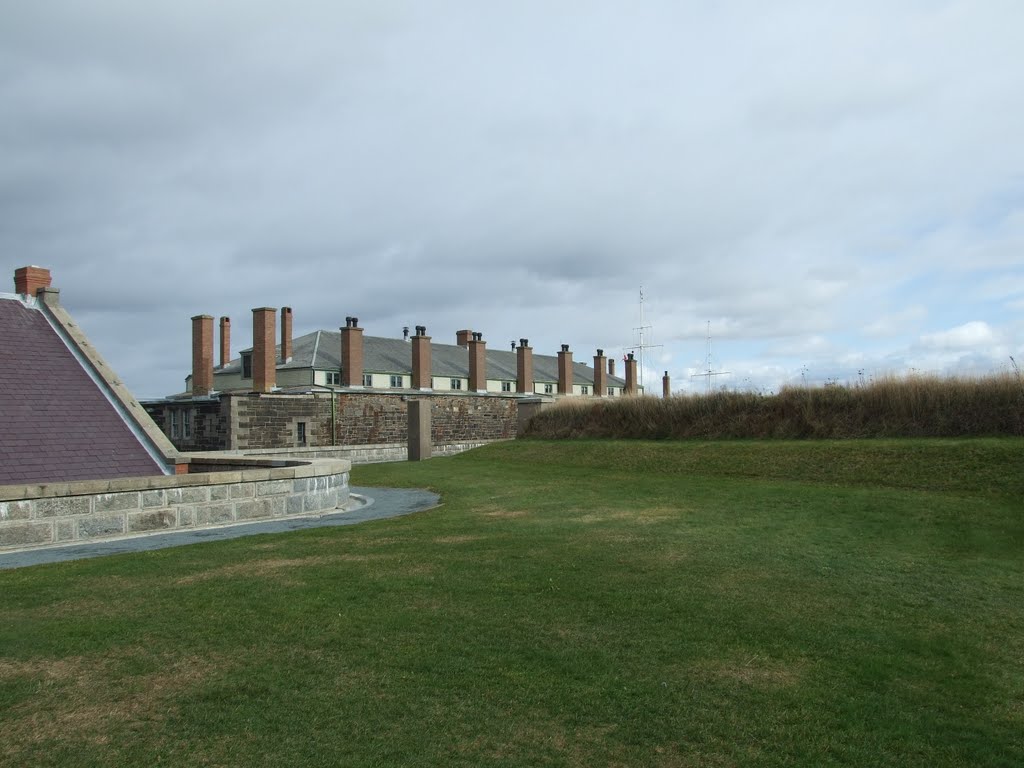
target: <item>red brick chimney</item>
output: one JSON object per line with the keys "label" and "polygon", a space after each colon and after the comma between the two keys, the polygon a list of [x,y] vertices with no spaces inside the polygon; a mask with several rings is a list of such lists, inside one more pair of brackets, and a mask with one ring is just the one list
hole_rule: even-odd
{"label": "red brick chimney", "polygon": [[346,326],[340,329],[341,335],[341,365],[342,369],[341,384],[346,387],[362,387],[364,367],[363,329],[358,327],[358,317],[346,317]]}
{"label": "red brick chimney", "polygon": [[192,371],[191,392],[193,396],[208,396],[213,390],[213,348],[214,344],[213,325],[213,317],[209,315],[198,315],[191,318],[192,322]]}
{"label": "red brick chimney", "polygon": [[411,338],[412,354],[412,389],[432,390],[431,363],[431,337],[427,336],[425,326],[415,326],[415,335]]}
{"label": "red brick chimney", "polygon": [[608,377],[615,377],[616,362],[614,357],[610,357],[608,360]]}
{"label": "red brick chimney", "polygon": [[486,371],[486,344],[482,339],[482,333],[472,333],[472,338],[467,342],[469,353],[469,391],[487,392]]}
{"label": "red brick chimney", "polygon": [[289,307],[284,307],[280,309],[281,317],[281,336],[280,355],[282,364],[288,362],[292,357],[292,309]]}
{"label": "red brick chimney", "polygon": [[464,330],[459,330],[456,335],[457,345],[463,347],[467,347],[474,334],[471,330],[466,329]]}
{"label": "red brick chimney", "polygon": [[561,349],[558,353],[558,379],[557,392],[561,395],[573,394],[573,377],[572,354],[567,344],[562,344]]}
{"label": "red brick chimney", "polygon": [[520,339],[520,344],[517,350],[517,393],[524,394],[534,394],[534,386],[532,349],[528,344],[528,339]]}
{"label": "red brick chimney", "polygon": [[276,326],[276,309],[269,307],[253,308],[253,342],[252,361],[253,391],[260,393],[268,393],[274,389],[276,382],[276,348],[275,344]]}
{"label": "red brick chimney", "polygon": [[15,293],[35,297],[39,289],[50,287],[51,283],[51,275],[48,269],[36,266],[25,266],[15,270],[14,276],[15,288]]}
{"label": "red brick chimney", "polygon": [[227,365],[230,360],[230,318],[223,315],[220,319],[220,367],[222,368]]}
{"label": "red brick chimney", "polygon": [[607,389],[607,374],[605,368],[606,363],[603,349],[597,349],[597,353],[594,357],[594,395],[600,397],[605,396]]}
{"label": "red brick chimney", "polygon": [[637,374],[637,362],[634,357],[634,353],[629,352],[625,364],[625,379],[626,383],[624,391],[626,395],[638,395]]}

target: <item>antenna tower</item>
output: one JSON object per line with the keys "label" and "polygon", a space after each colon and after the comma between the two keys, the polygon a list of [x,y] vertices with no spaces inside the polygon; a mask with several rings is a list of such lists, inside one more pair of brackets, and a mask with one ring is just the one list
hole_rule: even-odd
{"label": "antenna tower", "polygon": [[652,326],[644,323],[644,298],[643,289],[641,285],[640,290],[640,325],[632,330],[638,334],[638,344],[630,348],[639,352],[639,385],[644,388],[644,351],[648,349],[653,349],[660,348],[664,345],[656,344],[650,344],[645,342],[645,331],[651,330]]}
{"label": "antenna tower", "polygon": [[691,378],[706,378],[706,392],[710,395],[711,387],[712,376],[725,375],[732,373],[728,371],[712,371],[711,341],[710,320],[707,323],[706,348],[706,364],[707,368],[705,372],[692,375]]}

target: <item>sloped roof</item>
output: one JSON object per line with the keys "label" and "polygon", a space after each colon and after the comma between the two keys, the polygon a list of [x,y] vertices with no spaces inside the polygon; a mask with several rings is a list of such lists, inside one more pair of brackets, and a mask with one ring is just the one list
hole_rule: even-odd
{"label": "sloped roof", "polygon": [[[314,368],[320,370],[340,370],[340,331],[319,330],[294,338],[292,346],[293,357],[288,362],[278,364],[277,369]],[[371,336],[364,336],[363,369],[367,372],[386,374],[410,374],[412,369],[411,358],[411,342],[401,339]],[[441,377],[468,378],[468,350],[458,345],[431,342],[431,375]],[[516,381],[517,373],[517,353],[509,350],[486,349],[486,375],[488,379]],[[534,381],[539,382],[558,382],[558,361],[556,355],[543,355],[533,354]],[[574,385],[593,385],[594,369],[583,362],[573,361]],[[214,372],[241,374],[241,358],[236,358]],[[608,386],[625,387],[625,380],[616,376],[608,376]],[[241,352],[252,352],[251,347]],[[275,354],[281,354],[278,345]]]}
{"label": "sloped roof", "polygon": [[144,446],[55,329],[44,309],[33,300],[22,301],[18,296],[0,295],[0,412],[0,485],[64,482],[164,474],[162,467]]}

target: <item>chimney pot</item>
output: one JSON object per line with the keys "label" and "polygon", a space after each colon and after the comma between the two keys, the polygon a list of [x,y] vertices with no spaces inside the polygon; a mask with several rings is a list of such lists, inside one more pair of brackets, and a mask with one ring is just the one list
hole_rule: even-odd
{"label": "chimney pot", "polygon": [[416,326],[416,334],[411,343],[412,378],[411,385],[413,389],[432,390],[431,340],[425,333],[425,326]]}
{"label": "chimney pot", "polygon": [[220,319],[220,367],[222,368],[227,365],[230,360],[230,318],[223,315]]}
{"label": "chimney pot", "polygon": [[281,362],[288,362],[292,357],[292,309],[284,306],[281,310]]}
{"label": "chimney pot", "polygon": [[48,269],[36,266],[25,266],[15,270],[14,276],[15,288],[15,293],[35,297],[40,289],[51,287],[51,275]]}

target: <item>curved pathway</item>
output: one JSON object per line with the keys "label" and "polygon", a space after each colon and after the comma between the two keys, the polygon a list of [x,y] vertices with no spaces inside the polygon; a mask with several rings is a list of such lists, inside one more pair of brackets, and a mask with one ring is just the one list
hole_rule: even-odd
{"label": "curved pathway", "polygon": [[141,535],[86,544],[78,543],[69,545],[25,550],[0,554],[0,569],[5,569],[115,554],[146,551],[207,541],[236,538],[255,534],[276,533],[319,527],[345,525],[406,515],[438,506],[441,498],[436,494],[420,489],[373,488],[352,486],[350,492],[356,504],[348,509],[320,516],[296,517],[166,533]]}

